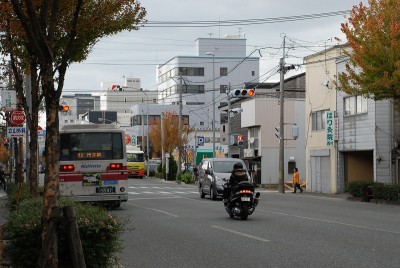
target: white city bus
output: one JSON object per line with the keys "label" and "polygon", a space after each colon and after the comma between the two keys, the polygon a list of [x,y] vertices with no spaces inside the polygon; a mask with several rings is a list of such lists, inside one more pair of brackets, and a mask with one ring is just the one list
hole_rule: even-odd
{"label": "white city bus", "polygon": [[64,125],[60,131],[60,170],[59,174],[60,190],[61,195],[70,196],[79,201],[102,202],[107,202],[107,204],[117,207],[123,202],[128,200],[128,184],[127,161],[124,131],[115,125],[107,124],[88,124],[80,125]]}

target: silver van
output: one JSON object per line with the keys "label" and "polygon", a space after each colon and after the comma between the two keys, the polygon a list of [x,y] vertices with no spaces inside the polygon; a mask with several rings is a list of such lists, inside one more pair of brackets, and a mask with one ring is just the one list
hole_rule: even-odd
{"label": "silver van", "polygon": [[250,174],[245,164],[241,159],[235,158],[205,158],[199,165],[198,171],[199,189],[199,193],[201,198],[205,198],[205,195],[210,195],[211,200],[216,200],[217,197],[223,197],[223,186],[229,179],[235,163],[241,162],[248,175],[249,181],[252,182]]}

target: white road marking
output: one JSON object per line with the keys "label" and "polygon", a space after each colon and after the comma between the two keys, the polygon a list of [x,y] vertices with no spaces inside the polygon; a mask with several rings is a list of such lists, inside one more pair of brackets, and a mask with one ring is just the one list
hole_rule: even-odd
{"label": "white road marking", "polygon": [[294,215],[280,212],[270,211],[259,209],[256,210],[258,211],[262,211],[268,213],[274,214],[291,217],[299,218],[309,220],[322,222],[335,224],[347,226],[364,229],[377,231],[395,234],[400,234],[400,232],[396,231],[393,231],[382,229],[370,227],[360,225],[352,224],[341,222],[331,220],[327,220],[309,217]]}
{"label": "white road marking", "polygon": [[179,217],[178,215],[170,213],[169,212],[156,209],[152,208],[146,207],[141,206],[132,204],[127,202],[128,205],[141,208],[144,209],[150,210],[164,214],[174,217],[177,217],[175,218]]}
{"label": "white road marking", "polygon": [[210,226],[213,228],[221,230],[232,233],[242,236],[246,237],[260,241],[265,242],[269,242],[271,241],[263,238],[262,238],[247,234],[233,230],[225,228],[218,226]]}

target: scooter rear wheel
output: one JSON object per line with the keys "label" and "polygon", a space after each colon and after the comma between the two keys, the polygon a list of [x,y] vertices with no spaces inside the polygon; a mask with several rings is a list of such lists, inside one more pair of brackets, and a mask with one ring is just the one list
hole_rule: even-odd
{"label": "scooter rear wheel", "polygon": [[248,212],[249,208],[247,204],[246,204],[242,206],[241,213],[241,217],[240,215],[241,220],[247,220],[248,216]]}

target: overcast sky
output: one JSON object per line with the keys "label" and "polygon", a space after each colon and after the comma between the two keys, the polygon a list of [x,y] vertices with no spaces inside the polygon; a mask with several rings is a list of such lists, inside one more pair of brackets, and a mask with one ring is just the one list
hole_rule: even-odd
{"label": "overcast sky", "polygon": [[[74,92],[89,93],[99,93],[101,82],[112,81],[123,84],[124,76],[137,77],[141,79],[143,89],[156,90],[156,65],[164,63],[175,56],[195,55],[195,42],[196,38],[218,37],[222,38],[226,35],[243,35],[247,40],[247,54],[258,48],[267,47],[261,50],[260,69],[260,75],[266,74],[260,78],[260,82],[279,81],[279,74],[272,75],[269,71],[278,66],[282,53],[283,34],[286,36],[287,54],[286,63],[301,63],[304,56],[310,55],[327,47],[338,44],[333,38],[338,37],[342,39],[343,44],[346,40],[340,29],[340,24],[347,21],[348,16],[340,15],[331,17],[285,22],[279,22],[249,25],[240,25],[193,28],[194,27],[175,27],[171,28],[151,27],[144,27],[137,31],[121,33],[117,35],[100,40],[91,53],[87,60],[81,63],[71,65],[67,72],[63,94],[69,94]],[[140,0],[141,4],[146,8],[148,22],[160,21],[164,22],[213,21],[268,19],[326,13],[349,10],[361,1],[351,0],[245,0],[187,0],[183,1],[171,0]],[[288,73],[285,77],[290,77],[293,73]],[[259,52],[252,56],[260,56]]]}

